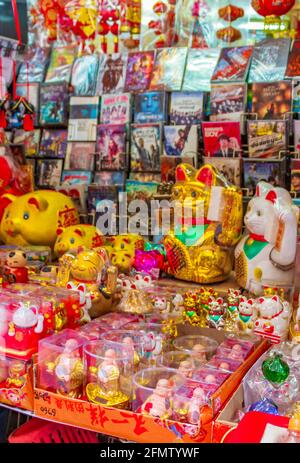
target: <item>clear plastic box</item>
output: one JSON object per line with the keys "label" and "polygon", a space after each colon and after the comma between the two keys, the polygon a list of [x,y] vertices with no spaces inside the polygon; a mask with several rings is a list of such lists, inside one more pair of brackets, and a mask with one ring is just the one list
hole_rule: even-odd
{"label": "clear plastic box", "polygon": [[116,408],[129,409],[132,396],[132,381],[134,365],[133,354],[133,348],[109,341],[103,340],[99,341],[91,341],[84,346],[84,364],[85,378],[84,391],[86,399],[91,402],[101,405],[116,407]]}
{"label": "clear plastic box", "polygon": [[134,371],[137,371],[142,368],[145,368],[148,363],[148,350],[149,339],[147,335],[141,331],[137,331],[129,330],[123,329],[125,330],[114,330],[110,332],[105,332],[101,337],[101,339],[113,342],[117,344],[120,344],[121,348],[130,348],[133,350],[134,360]]}
{"label": "clear plastic box", "polygon": [[44,339],[39,342],[37,377],[37,384],[39,388],[50,391],[73,398],[82,398],[84,378],[83,357],[83,347],[90,339],[86,336],[74,330],[66,329],[61,332]]}
{"label": "clear plastic box", "polygon": [[52,333],[54,328],[53,317],[53,309],[51,304],[40,297],[32,295],[23,295],[11,293],[5,290],[0,290],[0,297],[1,301],[0,308],[0,352],[10,357],[26,360],[31,359],[32,355],[37,352],[39,340]]}
{"label": "clear plastic box", "polygon": [[212,356],[218,348],[218,342],[210,338],[204,336],[192,335],[188,335],[176,338],[174,342],[174,349],[190,353],[197,363],[206,363]]}
{"label": "clear plastic box", "polygon": [[133,380],[134,390],[133,411],[151,416],[156,418],[165,419],[172,419],[174,412],[174,398],[178,389],[183,386],[186,380],[178,371],[178,370],[166,368],[148,368],[135,374]]}
{"label": "clear plastic box", "polygon": [[[183,351],[170,351],[162,354],[158,359],[158,366],[169,368],[177,369],[181,374],[187,378],[192,378],[195,368],[197,368],[197,363],[191,354]],[[201,361],[198,366],[202,364]]]}

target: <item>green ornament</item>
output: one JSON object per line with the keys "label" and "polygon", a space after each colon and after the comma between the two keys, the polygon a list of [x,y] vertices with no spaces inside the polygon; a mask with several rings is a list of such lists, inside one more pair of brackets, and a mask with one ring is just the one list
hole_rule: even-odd
{"label": "green ornament", "polygon": [[188,313],[187,311],[187,316],[190,318],[194,316],[195,315],[195,311],[189,311]]}
{"label": "green ornament", "polygon": [[290,368],[286,362],[282,360],[282,355],[274,351],[262,364],[262,371],[265,378],[269,381],[275,386],[278,385],[278,386],[285,382],[288,377],[290,372]]}

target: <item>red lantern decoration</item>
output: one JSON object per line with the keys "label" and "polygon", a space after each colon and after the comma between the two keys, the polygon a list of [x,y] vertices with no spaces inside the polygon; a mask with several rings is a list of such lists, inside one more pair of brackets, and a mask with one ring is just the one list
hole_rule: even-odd
{"label": "red lantern decoration", "polygon": [[251,3],[252,8],[260,15],[264,17],[273,15],[276,16],[281,16],[287,14],[294,5],[296,0],[252,0]]}

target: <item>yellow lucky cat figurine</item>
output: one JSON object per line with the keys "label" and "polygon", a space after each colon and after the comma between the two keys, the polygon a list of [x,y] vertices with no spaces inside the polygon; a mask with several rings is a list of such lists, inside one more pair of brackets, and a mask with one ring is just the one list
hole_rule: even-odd
{"label": "yellow lucky cat figurine", "polygon": [[242,227],[242,194],[238,188],[229,184],[225,178],[212,165],[205,165],[198,170],[187,164],[180,164],[176,169],[176,182],[172,191],[171,200],[178,203],[174,210],[174,217],[170,232],[164,239],[164,245],[166,250],[167,262],[164,270],[179,279],[205,284],[222,281],[230,275],[233,265],[233,257],[232,248],[238,241],[241,235]]}
{"label": "yellow lucky cat figurine", "polygon": [[[79,286],[84,286],[86,289],[85,295],[91,299],[91,307],[89,307],[88,313],[92,318],[97,317],[111,310],[113,300],[117,285],[117,271],[116,267],[109,265],[109,262],[106,250],[103,248],[92,249],[94,250],[79,249],[77,255],[67,254],[63,255],[59,260],[59,269],[57,279],[57,285],[65,287],[72,283]],[[104,271],[106,271],[106,283],[104,288],[101,282],[101,278]]]}

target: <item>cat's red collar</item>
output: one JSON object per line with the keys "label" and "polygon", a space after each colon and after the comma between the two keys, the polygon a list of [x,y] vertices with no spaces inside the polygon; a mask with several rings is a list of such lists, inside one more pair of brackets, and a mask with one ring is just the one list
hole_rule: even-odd
{"label": "cat's red collar", "polygon": [[265,236],[257,234],[251,233],[250,232],[249,237],[256,241],[265,242],[269,242],[263,237]]}
{"label": "cat's red collar", "polygon": [[265,320],[271,320],[277,317],[283,312],[283,307],[279,312],[272,316],[268,317],[262,317],[264,316],[260,317]]}

